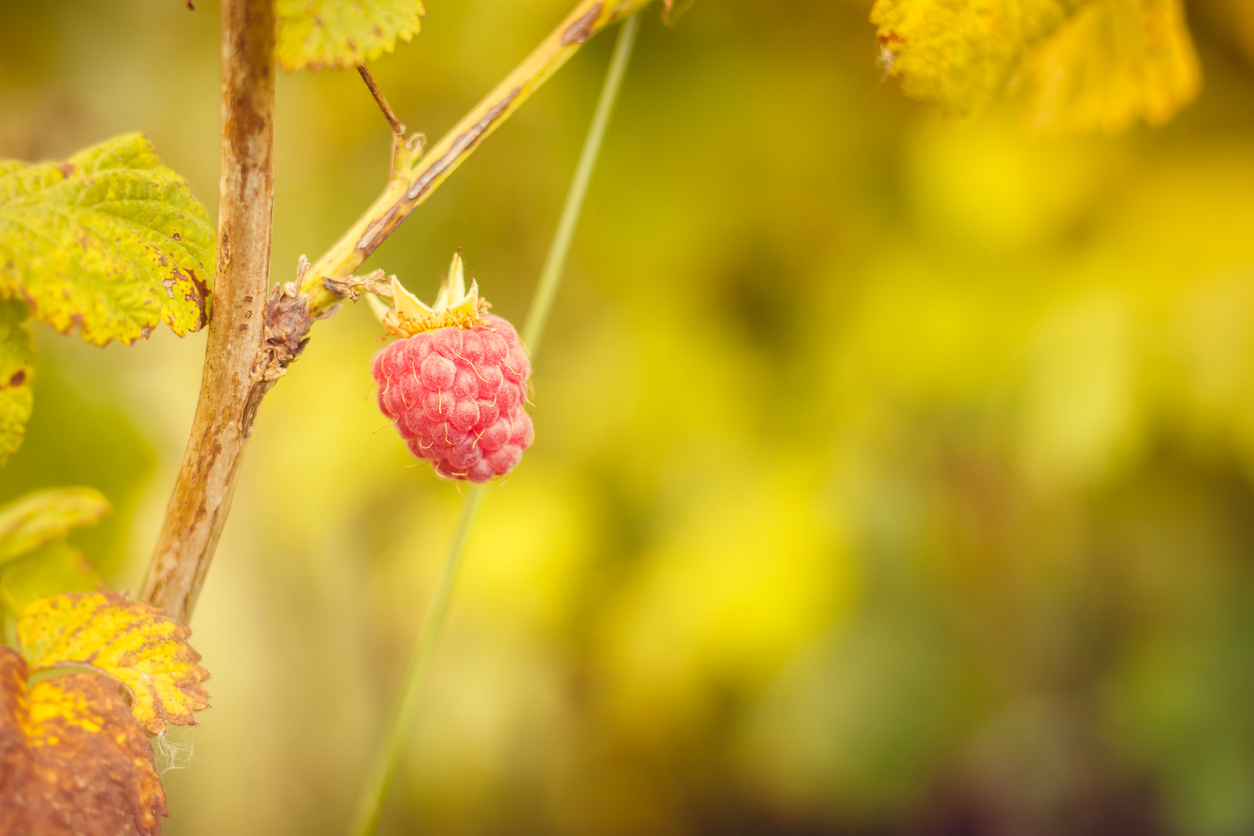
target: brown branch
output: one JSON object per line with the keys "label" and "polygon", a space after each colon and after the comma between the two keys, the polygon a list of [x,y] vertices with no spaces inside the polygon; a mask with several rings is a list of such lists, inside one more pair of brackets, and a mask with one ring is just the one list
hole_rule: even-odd
{"label": "brown branch", "polygon": [[399,120],[364,64],[358,64],[357,69],[371,94],[380,108],[396,136],[404,137],[406,130],[405,126]]}
{"label": "brown branch", "polygon": [[187,447],[140,598],[167,610],[172,617],[185,622],[190,618],[229,509],[256,406],[269,385],[264,368],[273,191],[274,22],[273,0],[224,0],[222,9],[223,125],[217,260],[213,305],[200,394]]}

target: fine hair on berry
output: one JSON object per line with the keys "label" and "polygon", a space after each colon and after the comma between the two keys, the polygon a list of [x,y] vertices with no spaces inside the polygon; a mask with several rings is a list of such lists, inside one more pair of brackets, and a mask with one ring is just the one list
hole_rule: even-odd
{"label": "fine hair on berry", "polygon": [[437,473],[447,478],[482,483],[513,470],[534,438],[533,422],[525,410],[530,362],[513,326],[499,316],[487,315],[477,318],[470,327],[449,326],[421,332],[396,341],[376,353],[372,365],[381,410],[394,424],[414,456],[431,462]]}

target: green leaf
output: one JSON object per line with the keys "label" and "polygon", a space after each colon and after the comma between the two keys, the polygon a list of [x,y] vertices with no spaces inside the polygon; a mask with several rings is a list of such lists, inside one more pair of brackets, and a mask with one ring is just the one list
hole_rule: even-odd
{"label": "green leaf", "polygon": [[163,320],[180,336],[203,327],[208,319],[215,248],[213,223],[184,180],[162,164],[146,137],[133,133],[94,146],[61,163],[30,165],[15,161],[0,162],[0,297],[21,296],[29,305],[35,318],[66,334],[78,324],[85,340],[102,346],[114,338],[128,344],[146,335]]}
{"label": "green leaf", "polygon": [[1202,77],[1180,0],[1101,0],[1084,9],[1029,54],[1020,75],[1030,100],[1032,126],[1054,132],[1119,132],[1141,118],[1153,126],[1164,123],[1197,95]]}
{"label": "green leaf", "polygon": [[971,116],[981,110],[995,94],[1001,93],[1028,49],[1052,33],[1083,4],[1083,0],[877,0],[870,19],[878,27],[877,38],[892,74],[901,78],[903,92],[915,99],[936,104],[944,114],[955,117]]}
{"label": "green leaf", "polygon": [[32,353],[29,333],[23,323],[28,315],[27,307],[18,300],[2,300],[0,304],[0,466],[21,444],[25,435],[25,426],[31,414],[33,398],[30,386]]}
{"label": "green leaf", "polygon": [[290,72],[328,68],[343,69],[374,60],[395,49],[397,41],[409,42],[420,30],[420,20],[426,14],[421,0],[277,0],[277,59],[280,66]]}
{"label": "green leaf", "polygon": [[32,553],[5,564],[0,571],[0,599],[8,613],[21,613],[34,600],[55,594],[78,592],[95,592],[105,588],[105,583],[80,550],[62,541],[47,544]]}
{"label": "green leaf", "polygon": [[60,540],[67,536],[73,529],[94,524],[111,509],[111,505],[103,495],[93,489],[82,487],[71,487],[29,493],[0,508],[0,565],[53,541]]}

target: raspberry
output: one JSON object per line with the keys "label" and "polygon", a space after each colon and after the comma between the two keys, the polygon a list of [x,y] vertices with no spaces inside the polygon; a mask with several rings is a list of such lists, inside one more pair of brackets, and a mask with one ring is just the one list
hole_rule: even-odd
{"label": "raspberry", "polygon": [[[481,483],[511,471],[533,439],[533,423],[524,408],[531,365],[513,326],[501,317],[481,314],[486,304],[478,301],[476,285],[466,295],[457,287],[461,262],[456,256],[450,274],[453,278],[453,294],[446,289],[434,308],[421,307],[420,313],[407,317],[407,293],[393,280],[399,305],[383,319],[393,333],[405,336],[376,353],[371,369],[378,386],[378,403],[381,411],[393,421],[413,456],[430,461],[440,476]],[[452,320],[455,324],[432,327]]]}

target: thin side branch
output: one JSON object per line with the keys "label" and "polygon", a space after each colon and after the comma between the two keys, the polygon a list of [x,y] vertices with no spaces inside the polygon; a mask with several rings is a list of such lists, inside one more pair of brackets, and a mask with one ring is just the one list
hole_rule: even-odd
{"label": "thin side branch", "polygon": [[364,64],[358,64],[357,69],[374,99],[382,111],[392,129],[394,135],[402,137],[406,134],[406,129],[394,112]]}
{"label": "thin side branch", "polygon": [[407,171],[397,168],[382,195],[342,237],[306,273],[301,290],[309,298],[309,310],[315,314],[340,302],[325,281],[342,279],[353,272],[473,151],[594,34],[648,5],[651,0],[622,0],[616,3],[599,0],[583,0],[528,57],[446,135],[427,151],[421,160],[412,162]]}
{"label": "thin side branch", "polygon": [[186,622],[191,616],[228,512],[256,407],[269,384],[263,376],[273,197],[274,0],[224,0],[222,11],[222,106],[223,130],[219,208],[218,247],[213,306],[200,394],[187,447],[140,598],[165,609],[173,618]]}

